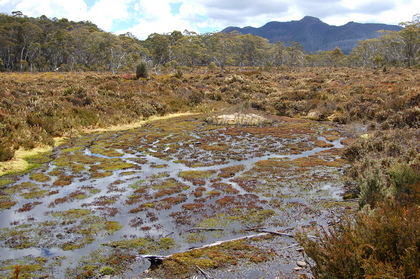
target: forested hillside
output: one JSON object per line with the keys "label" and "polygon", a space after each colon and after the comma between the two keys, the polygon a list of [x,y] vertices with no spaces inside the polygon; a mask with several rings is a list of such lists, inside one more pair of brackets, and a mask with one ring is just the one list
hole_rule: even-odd
{"label": "forested hillside", "polygon": [[17,12],[12,15],[0,14],[0,69],[4,71],[27,71],[36,72],[59,71],[99,71],[117,73],[131,72],[139,61],[144,61],[157,73],[184,67],[215,65],[223,69],[227,66],[253,66],[270,68],[276,67],[282,70],[291,70],[305,66],[366,66],[371,67],[415,65],[419,63],[419,17],[414,17],[413,21],[402,24],[403,30],[396,32],[384,32],[381,38],[362,41],[352,51],[349,55],[344,55],[340,48],[316,53],[307,53],[302,45],[296,42],[286,45],[281,42],[271,43],[266,39],[248,34],[244,35],[236,32],[198,34],[186,31],[174,31],[168,34],[151,34],[145,41],[139,40],[129,33],[118,36],[101,30],[94,24],[88,21],[74,22],[66,19],[48,18],[44,16],[37,18],[28,17]]}

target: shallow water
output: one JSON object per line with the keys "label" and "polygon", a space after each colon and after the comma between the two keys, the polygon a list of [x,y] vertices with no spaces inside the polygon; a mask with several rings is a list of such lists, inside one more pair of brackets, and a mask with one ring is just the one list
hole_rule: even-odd
{"label": "shallow water", "polygon": [[[176,243],[167,247],[156,246],[140,247],[129,247],[141,253],[166,255],[221,240],[227,240],[253,233],[248,228],[263,227],[269,230],[277,230],[325,225],[333,218],[333,208],[342,206],[335,202],[341,200],[341,170],[346,163],[340,159],[340,127],[305,121],[278,121],[270,127],[228,127],[205,125],[201,118],[192,116],[152,122],[140,128],[118,132],[89,135],[73,139],[55,150],[51,162],[39,169],[18,177],[17,181],[3,187],[2,191],[6,192],[17,204],[0,212],[0,257],[3,266],[29,255],[46,258],[48,263],[59,257],[64,256],[62,267],[53,266],[55,276],[61,276],[66,268],[77,266],[79,259],[98,249],[109,249],[110,242],[116,247],[126,240],[144,238],[158,242],[161,238],[169,237]],[[135,272],[138,274],[150,266],[147,262],[141,261],[136,264]],[[214,231],[200,230],[202,228],[216,228],[221,230]],[[116,224],[121,225],[115,231],[108,228]]]}

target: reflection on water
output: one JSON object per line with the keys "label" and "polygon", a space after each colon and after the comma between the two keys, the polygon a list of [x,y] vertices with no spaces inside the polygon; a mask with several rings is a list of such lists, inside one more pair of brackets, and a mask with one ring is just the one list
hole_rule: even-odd
{"label": "reflection on water", "polygon": [[[220,240],[226,240],[252,233],[245,228],[254,227],[265,227],[273,230],[313,223],[325,224],[329,217],[329,210],[322,208],[323,203],[340,199],[341,186],[337,163],[339,159],[340,139],[329,141],[313,126],[286,129],[283,122],[267,130],[263,128],[206,126],[200,120],[183,118],[152,123],[146,127],[128,131],[90,135],[75,139],[54,151],[54,160],[40,169],[21,176],[17,182],[8,185],[4,190],[18,203],[0,213],[1,242],[0,259],[15,259],[28,255],[47,257],[65,256],[68,260],[62,267],[75,265],[80,257],[98,248],[105,249],[102,245],[110,242],[144,237],[157,240],[163,237],[171,237],[178,244],[166,250],[150,251],[154,253],[167,254]],[[192,229],[203,227],[222,227],[224,231],[191,233]],[[321,133],[337,132],[337,128],[324,126]],[[47,175],[51,179],[45,182],[36,177],[40,173]],[[117,222],[121,229],[112,230],[108,227]],[[315,146],[314,142],[324,142],[325,146]],[[304,157],[308,161],[298,161]]]}

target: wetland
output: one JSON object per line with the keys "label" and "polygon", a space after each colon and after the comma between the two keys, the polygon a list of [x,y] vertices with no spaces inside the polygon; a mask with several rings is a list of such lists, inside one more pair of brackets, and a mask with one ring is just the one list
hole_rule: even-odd
{"label": "wetland", "polygon": [[[355,68],[309,68],[294,72],[231,68],[221,74],[200,67],[177,77],[170,74],[135,80],[129,77],[102,73],[1,73],[0,78],[0,251],[0,278],[137,278],[326,278],[377,277],[408,278],[418,270],[418,207],[420,198],[419,72],[415,69],[394,68],[383,71]],[[58,136],[62,144],[53,146]],[[375,247],[374,251],[359,247]]]}
{"label": "wetland", "polygon": [[[171,274],[182,276],[200,275],[197,266],[213,274],[230,278],[254,278],[259,275],[268,278],[296,273],[296,261],[305,261],[295,239],[262,232],[266,231],[295,233],[299,230],[326,226],[343,212],[354,207],[354,202],[342,200],[343,170],[347,163],[340,155],[345,133],[339,124],[271,116],[270,125],[251,126],[243,125],[218,125],[207,122],[205,115],[191,114],[166,119],[149,121],[141,127],[120,131],[93,133],[70,139],[46,156],[51,159],[40,167],[21,175],[2,177],[2,200],[9,203],[2,203],[0,236],[2,277],[12,276],[18,263],[22,273],[29,272],[38,276],[77,278],[110,274],[120,278],[140,278],[154,276],[165,278]],[[171,255],[161,268],[150,270],[150,262],[141,256],[150,254],[165,256]],[[222,244],[205,247],[218,242]]]}

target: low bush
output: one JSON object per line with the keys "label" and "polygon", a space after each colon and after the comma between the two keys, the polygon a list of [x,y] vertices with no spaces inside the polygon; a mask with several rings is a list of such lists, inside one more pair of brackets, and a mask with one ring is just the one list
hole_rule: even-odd
{"label": "low bush", "polygon": [[179,79],[181,79],[183,77],[183,73],[181,69],[178,69],[174,76]]}
{"label": "low bush", "polygon": [[[154,115],[182,111],[192,111],[198,106],[205,107],[210,111],[233,105],[237,106],[247,102],[255,109],[282,116],[303,117],[321,121],[327,119],[341,123],[364,122],[377,122],[376,127],[380,127],[386,134],[389,129],[418,129],[420,116],[418,106],[419,95],[416,89],[417,72],[405,70],[393,71],[373,75],[368,71],[361,73],[359,69],[331,69],[325,68],[307,69],[297,72],[274,72],[248,71],[232,68],[230,73],[210,73],[200,74],[200,69],[185,76],[186,70],[178,67],[178,71],[171,75],[157,76],[142,82],[131,79],[131,75],[118,76],[111,74],[87,73],[41,73],[29,75],[25,73],[8,73],[0,76],[0,82],[8,85],[0,90],[0,127],[2,139],[12,139],[17,147],[29,148],[42,144],[52,143],[52,137],[74,135],[87,127],[103,127],[136,121]],[[355,146],[352,156],[362,157],[366,148],[385,148],[397,156],[403,144],[386,145],[386,137],[382,143],[374,137],[371,144]],[[140,62],[132,79],[148,76],[147,66],[145,62]]]}
{"label": "low bush", "polygon": [[146,62],[142,61],[136,66],[136,79],[143,78],[148,78],[148,73],[147,66]]}
{"label": "low bush", "polygon": [[420,181],[420,132],[416,129],[405,129],[399,129],[375,132],[368,138],[361,138],[357,140],[352,144],[344,149],[343,153],[343,157],[349,160],[352,164],[347,173],[349,178],[358,182],[357,186],[360,193],[359,200],[360,208],[368,204],[371,208],[375,207],[377,203],[389,198],[395,200],[401,201],[410,198],[406,195],[412,195],[411,186]]}
{"label": "low bush", "polygon": [[367,212],[361,212],[355,219],[349,218],[336,225],[317,233],[318,239],[314,240],[300,234],[298,239],[305,249],[306,255],[312,258],[311,271],[315,278],[419,278],[420,274],[420,225],[420,213],[417,205],[402,207],[392,203],[382,203],[377,209]]}
{"label": "low bush", "polygon": [[6,161],[12,159],[14,155],[15,151],[12,147],[12,144],[3,140],[1,141],[0,142],[0,161]]}
{"label": "low bush", "polygon": [[360,210],[356,215],[346,216],[339,222],[322,231],[318,231],[316,240],[309,238],[303,231],[299,236],[299,241],[305,249],[306,255],[312,259],[311,271],[315,278],[420,278],[420,199],[420,132],[416,129],[405,128],[374,132],[369,138],[359,139],[345,149],[343,155],[351,161],[352,165],[347,173],[351,180],[357,181]]}

